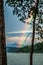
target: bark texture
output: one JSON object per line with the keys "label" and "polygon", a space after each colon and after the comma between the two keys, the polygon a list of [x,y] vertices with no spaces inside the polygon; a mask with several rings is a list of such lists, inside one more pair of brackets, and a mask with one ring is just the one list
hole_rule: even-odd
{"label": "bark texture", "polygon": [[38,6],[39,0],[36,0],[36,5],[34,11],[34,16],[33,14],[34,19],[33,24],[33,31],[32,40],[32,44],[30,52],[30,65],[33,65],[33,54],[34,48],[34,44],[35,32],[35,25],[36,15],[38,11]]}
{"label": "bark texture", "polygon": [[5,37],[5,28],[4,17],[4,13],[3,4],[3,0],[0,0],[0,65],[7,65],[7,64],[6,60],[7,62],[6,55],[6,50]]}

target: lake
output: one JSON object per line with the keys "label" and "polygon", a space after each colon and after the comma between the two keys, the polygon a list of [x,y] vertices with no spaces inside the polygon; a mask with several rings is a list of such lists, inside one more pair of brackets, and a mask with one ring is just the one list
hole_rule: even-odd
{"label": "lake", "polygon": [[[30,54],[28,53],[7,53],[7,65],[30,65]],[[43,63],[43,53],[34,53],[33,58],[33,65],[42,65]]]}

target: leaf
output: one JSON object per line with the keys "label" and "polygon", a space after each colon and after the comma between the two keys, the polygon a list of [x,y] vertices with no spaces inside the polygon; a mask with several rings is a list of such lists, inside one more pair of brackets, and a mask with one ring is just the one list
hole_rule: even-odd
{"label": "leaf", "polygon": [[13,16],[15,14],[15,10],[13,10]]}
{"label": "leaf", "polygon": [[21,16],[21,12],[20,14],[19,12],[18,17]]}

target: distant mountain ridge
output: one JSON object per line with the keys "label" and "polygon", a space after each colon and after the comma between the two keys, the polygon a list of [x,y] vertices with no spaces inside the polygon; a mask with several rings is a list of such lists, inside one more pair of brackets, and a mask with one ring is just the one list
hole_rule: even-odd
{"label": "distant mountain ridge", "polygon": [[[8,47],[7,45],[6,50],[6,51],[10,53],[26,53],[30,52],[31,46],[31,45],[28,46],[27,44],[27,46],[19,48],[15,47],[10,47],[12,46]],[[43,41],[42,43],[38,43],[34,45],[34,53],[43,53]]]}
{"label": "distant mountain ridge", "polygon": [[[19,44],[17,43],[15,43],[9,44],[7,42],[6,47],[14,47],[19,48]],[[26,45],[21,44],[23,45],[20,45],[20,47],[24,47]]]}
{"label": "distant mountain ridge", "polygon": [[17,47],[18,45],[18,43],[14,43],[10,44],[6,44],[6,47]]}

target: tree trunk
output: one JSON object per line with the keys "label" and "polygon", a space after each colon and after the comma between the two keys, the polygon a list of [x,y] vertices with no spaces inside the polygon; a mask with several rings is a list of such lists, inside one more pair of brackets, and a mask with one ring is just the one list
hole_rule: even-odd
{"label": "tree trunk", "polygon": [[3,0],[0,0],[0,65],[7,65],[6,58],[6,50],[5,37],[5,27],[4,19],[4,15],[3,11],[4,13],[3,8]]}
{"label": "tree trunk", "polygon": [[33,27],[33,32],[32,39],[32,43],[30,53],[30,65],[33,65],[33,56],[34,44],[35,32],[35,21],[37,12],[39,0],[37,0],[36,6],[34,11],[34,15],[33,18],[34,16]]}

